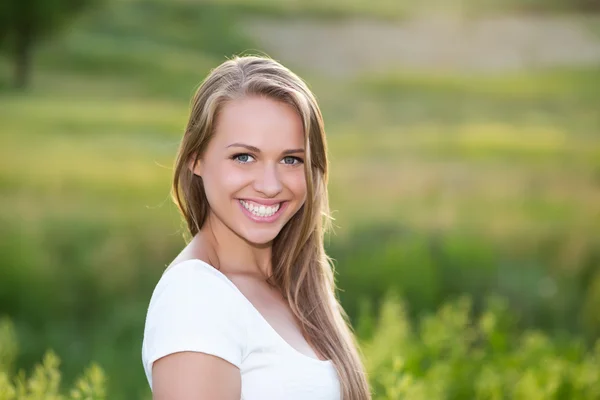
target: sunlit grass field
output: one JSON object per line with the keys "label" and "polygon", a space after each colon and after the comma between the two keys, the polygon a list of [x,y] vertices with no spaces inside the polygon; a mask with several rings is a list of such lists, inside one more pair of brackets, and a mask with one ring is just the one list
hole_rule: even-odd
{"label": "sunlit grass field", "polygon": [[[355,319],[361,297],[378,301],[386,288],[397,285],[415,313],[433,310],[457,293],[468,292],[477,300],[494,291],[509,298],[514,314],[522,314],[524,324],[596,338],[600,331],[600,164],[600,68],[573,68],[494,75],[432,75],[411,71],[336,80],[298,69],[320,100],[328,133],[331,169],[329,188],[336,232],[327,241],[336,262],[341,301]],[[43,42],[38,50],[31,88],[19,93],[9,88],[9,59],[0,57],[0,169],[0,311],[13,317],[22,344],[21,365],[31,365],[50,347],[60,354],[67,379],[72,379],[93,359],[108,370],[110,399],[137,398],[148,394],[140,358],[143,321],[153,285],[183,244],[181,223],[169,196],[172,163],[186,122],[190,97],[208,71],[229,56],[261,47],[247,39],[236,24],[236,12],[209,3],[196,8],[189,3],[118,1],[81,17],[57,38]],[[266,5],[256,1],[251,12],[269,14]]]}

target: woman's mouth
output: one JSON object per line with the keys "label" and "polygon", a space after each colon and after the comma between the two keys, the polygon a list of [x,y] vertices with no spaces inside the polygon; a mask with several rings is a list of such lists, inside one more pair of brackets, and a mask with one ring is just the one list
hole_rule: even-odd
{"label": "woman's mouth", "polygon": [[272,222],[276,220],[281,214],[283,210],[287,205],[288,201],[285,201],[271,205],[266,205],[247,200],[239,199],[238,203],[239,203],[242,209],[247,216],[251,219],[256,222]]}

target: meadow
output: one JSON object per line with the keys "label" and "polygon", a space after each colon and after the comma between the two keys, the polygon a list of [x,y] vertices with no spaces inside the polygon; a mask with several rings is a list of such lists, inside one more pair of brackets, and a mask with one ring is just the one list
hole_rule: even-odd
{"label": "meadow", "polygon": [[[594,382],[569,380],[550,394],[545,383],[559,376],[595,376],[600,362],[596,344],[600,331],[600,66],[587,66],[487,74],[432,73],[409,69],[335,79],[290,64],[310,84],[322,107],[328,134],[331,168],[329,187],[335,228],[326,245],[335,262],[339,295],[363,344],[380,398],[594,398]],[[141,341],[146,308],[153,288],[163,270],[183,245],[183,226],[169,196],[172,163],[186,122],[190,97],[208,71],[228,56],[262,49],[241,28],[240,19],[253,17],[338,19],[362,15],[374,19],[407,18],[407,10],[392,12],[393,2],[365,8],[364,3],[283,2],[239,1],[203,3],[121,0],[109,2],[85,13],[59,35],[39,44],[30,88],[22,92],[10,88],[11,65],[5,54],[0,57],[0,314],[11,318],[19,345],[13,365],[29,369],[51,348],[61,357],[62,385],[69,387],[91,361],[103,367],[109,399],[149,398],[141,363]],[[469,318],[476,322],[510,318],[510,325],[481,325],[478,335],[496,340],[462,342]],[[519,365],[521,375],[534,374],[514,392],[502,392],[502,386],[517,387],[518,376],[504,371],[506,365]],[[401,304],[383,324],[385,304]],[[479,390],[466,377],[483,370]],[[402,301],[385,303],[388,290],[396,290]],[[488,304],[491,295],[504,299],[500,311]],[[455,322],[457,328],[441,339],[434,336]],[[547,357],[556,361],[554,370],[539,367]],[[383,352],[390,342],[396,353]]]}

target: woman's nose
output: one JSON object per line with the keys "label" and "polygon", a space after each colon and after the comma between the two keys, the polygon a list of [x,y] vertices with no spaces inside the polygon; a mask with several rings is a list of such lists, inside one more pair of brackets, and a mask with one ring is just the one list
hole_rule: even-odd
{"label": "woman's nose", "polygon": [[260,170],[259,175],[255,181],[255,190],[262,193],[267,197],[275,197],[282,191],[283,187],[282,183],[280,179],[279,174],[277,170],[277,166],[270,163],[266,164],[264,168]]}

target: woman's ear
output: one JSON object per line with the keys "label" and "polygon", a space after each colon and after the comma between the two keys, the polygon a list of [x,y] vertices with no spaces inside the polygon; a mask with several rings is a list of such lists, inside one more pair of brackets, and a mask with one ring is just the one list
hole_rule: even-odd
{"label": "woman's ear", "polygon": [[202,163],[201,159],[197,158],[196,154],[193,154],[191,158],[188,166],[191,172],[197,176],[201,176],[202,168]]}

